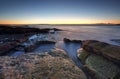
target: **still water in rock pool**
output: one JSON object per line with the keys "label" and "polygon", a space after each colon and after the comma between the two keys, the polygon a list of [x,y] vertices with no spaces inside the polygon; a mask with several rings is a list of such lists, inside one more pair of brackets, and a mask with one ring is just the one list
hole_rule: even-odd
{"label": "still water in rock pool", "polygon": [[[42,44],[39,46],[34,50],[31,52],[34,53],[46,52],[50,52],[51,49],[56,48],[63,49],[65,52],[66,50],[66,52],[69,56],[76,64],[77,66],[81,68],[82,66],[82,65],[77,57],[77,51],[81,46],[81,44],[80,43],[70,42],[59,41],[55,44]],[[25,53],[24,51],[17,51],[12,54],[10,55],[13,56],[17,56],[21,55]]]}
{"label": "still water in rock pool", "polygon": [[55,44],[41,44],[40,46],[36,48],[33,52],[35,53],[42,52],[50,52],[50,50],[54,48]]}
{"label": "still water in rock pool", "polygon": [[77,51],[81,46],[81,44],[80,43],[70,42],[58,41],[60,42],[56,43],[56,47],[62,49],[67,52],[67,53],[71,59],[75,62],[77,66],[81,67],[81,64],[78,58],[77,57]]}
{"label": "still water in rock pool", "polygon": [[36,53],[47,52],[51,52],[49,51],[55,47],[55,44],[39,44],[41,45],[37,47],[37,48],[30,52],[20,51],[12,51],[7,55],[10,56],[17,56],[22,55],[26,53]]}

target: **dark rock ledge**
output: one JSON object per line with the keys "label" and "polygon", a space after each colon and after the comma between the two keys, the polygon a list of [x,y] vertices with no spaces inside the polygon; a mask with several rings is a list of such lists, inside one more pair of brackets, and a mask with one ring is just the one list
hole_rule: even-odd
{"label": "dark rock ledge", "polygon": [[71,40],[67,38],[62,39],[65,40],[63,41],[67,43],[68,41],[68,43],[71,42],[78,43],[82,44],[82,41],[80,40]]}

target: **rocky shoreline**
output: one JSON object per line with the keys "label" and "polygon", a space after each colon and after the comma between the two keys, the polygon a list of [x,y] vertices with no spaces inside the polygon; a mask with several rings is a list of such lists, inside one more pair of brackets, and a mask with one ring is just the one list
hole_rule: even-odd
{"label": "rocky shoreline", "polygon": [[9,56],[0,57],[0,79],[87,79],[85,75],[82,70],[79,69],[74,63],[67,55],[63,50],[57,49],[55,49],[51,51],[50,54],[46,52],[46,53],[35,54],[31,53],[20,56],[14,57],[7,57]]}
{"label": "rocky shoreline", "polygon": [[[35,49],[38,45],[38,44],[47,43],[55,43],[55,40],[52,40],[48,39],[48,38],[47,34],[50,33],[52,34],[53,33],[56,31],[61,31],[60,29],[52,28],[53,29],[49,28],[41,29],[35,28],[31,28],[26,25],[20,26],[22,27],[17,26],[1,25],[0,26],[0,36],[1,34],[0,41],[0,56],[6,55],[6,54],[10,52],[8,51],[13,51],[17,49],[18,50],[22,50],[18,48],[22,48],[23,51],[23,48],[25,52],[29,52],[33,50],[31,49]],[[32,41],[32,45],[31,43]],[[28,42],[30,43],[27,43]],[[28,45],[25,45],[26,44]]]}
{"label": "rocky shoreline", "polygon": [[[102,42],[95,40],[71,40],[67,38],[63,38],[63,42],[67,44],[72,45],[73,49],[76,44],[80,44],[81,47],[77,50],[74,50],[74,52],[77,52],[77,57],[82,65],[84,66],[80,69],[76,64],[70,57],[66,52],[64,49],[60,49],[55,47],[48,52],[43,52],[35,51],[38,53],[34,53],[34,49],[40,45],[45,44],[54,44],[58,42],[52,37],[49,40],[48,37],[50,37],[46,34],[54,34],[55,31],[62,31],[60,30],[55,28],[51,29],[47,28],[48,29],[41,29],[25,27],[24,28],[18,27],[12,28],[14,27],[6,27],[2,26],[1,25],[0,30],[5,32],[0,32],[1,35],[4,35],[9,36],[9,34],[11,34],[15,36],[14,38],[12,37],[2,38],[1,36],[0,50],[0,79],[120,79],[120,46],[117,46]],[[21,55],[15,56],[4,56],[12,50],[17,51],[22,51],[26,53]],[[22,36],[18,38],[17,37],[18,35]],[[73,46],[73,43],[77,43],[75,44]],[[7,41],[2,41],[5,40]]]}

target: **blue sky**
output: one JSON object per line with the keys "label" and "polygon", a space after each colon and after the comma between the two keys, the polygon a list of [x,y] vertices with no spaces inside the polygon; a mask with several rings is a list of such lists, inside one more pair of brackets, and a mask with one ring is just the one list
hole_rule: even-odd
{"label": "blue sky", "polygon": [[56,23],[60,24],[65,23],[110,23],[120,23],[120,0],[0,0],[0,23],[36,23]]}

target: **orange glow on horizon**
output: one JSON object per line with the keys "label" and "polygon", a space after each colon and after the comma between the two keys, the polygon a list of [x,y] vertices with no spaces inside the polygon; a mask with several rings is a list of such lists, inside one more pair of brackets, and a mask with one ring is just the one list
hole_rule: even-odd
{"label": "orange glow on horizon", "polygon": [[109,24],[107,23],[116,24],[120,24],[120,20],[112,21],[99,21],[87,20],[83,21],[79,20],[73,20],[75,19],[71,20],[67,19],[69,20],[64,20],[60,19],[62,20],[54,20],[56,21],[52,20],[35,20],[31,21],[33,20],[25,21],[0,21],[0,24],[93,24],[102,23]]}

